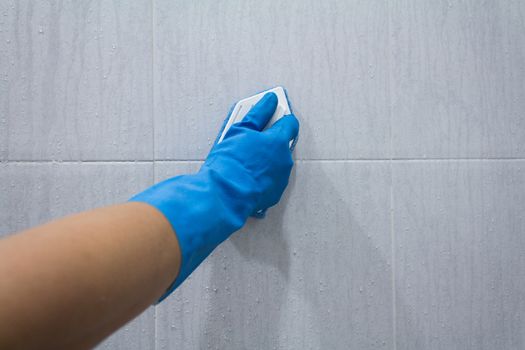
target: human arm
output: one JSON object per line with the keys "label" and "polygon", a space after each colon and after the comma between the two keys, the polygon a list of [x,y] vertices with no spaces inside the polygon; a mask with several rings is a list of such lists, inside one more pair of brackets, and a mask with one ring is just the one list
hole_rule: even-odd
{"label": "human arm", "polygon": [[299,125],[294,115],[286,116],[264,131],[277,106],[277,95],[267,94],[246,116],[243,121],[232,126],[220,144],[215,144],[198,173],[175,177],[162,182],[133,197],[130,203],[79,214],[44,225],[0,241],[0,329],[0,348],[79,348],[92,346],[154,302],[165,298],[190,275],[214,248],[243,226],[249,216],[256,216],[278,202],[287,185],[293,163],[289,142],[297,136]]}
{"label": "human arm", "polygon": [[160,297],[176,276],[180,266],[180,253],[176,237],[169,223],[159,211],[149,205],[141,203],[126,203],[69,216],[0,240],[0,349],[67,348],[90,348],[124,324],[139,314]]}

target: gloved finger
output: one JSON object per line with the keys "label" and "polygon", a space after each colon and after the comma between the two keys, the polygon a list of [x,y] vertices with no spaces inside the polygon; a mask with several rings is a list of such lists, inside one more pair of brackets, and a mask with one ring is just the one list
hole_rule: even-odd
{"label": "gloved finger", "polygon": [[253,130],[262,131],[266,125],[273,115],[277,107],[278,99],[275,93],[271,92],[264,95],[250,110],[241,122],[237,123],[237,126],[248,128]]}
{"label": "gloved finger", "polygon": [[277,137],[284,140],[288,142],[297,138],[299,131],[299,122],[297,118],[292,114],[290,114],[283,117],[277,121],[265,132],[270,133],[277,133]]}

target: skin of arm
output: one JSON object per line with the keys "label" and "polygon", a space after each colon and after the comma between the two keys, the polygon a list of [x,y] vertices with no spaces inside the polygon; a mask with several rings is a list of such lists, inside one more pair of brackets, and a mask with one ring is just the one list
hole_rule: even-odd
{"label": "skin of arm", "polygon": [[155,208],[147,204],[136,202],[102,208],[74,215],[42,225],[0,240],[0,349],[48,348],[52,349],[73,348],[91,348],[124,324],[142,312],[162,295],[177,276],[181,261],[181,256],[176,235],[167,219]]}

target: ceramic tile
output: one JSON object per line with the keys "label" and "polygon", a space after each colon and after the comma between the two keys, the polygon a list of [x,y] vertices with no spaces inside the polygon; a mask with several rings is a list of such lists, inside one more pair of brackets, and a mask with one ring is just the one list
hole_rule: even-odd
{"label": "ceramic tile", "polygon": [[520,349],[525,347],[524,321],[525,303],[523,292],[525,285],[525,237],[522,232],[525,225],[525,182],[522,169],[524,162],[491,161],[445,162],[429,162],[396,163],[393,169],[394,201],[397,349]]}
{"label": "ceramic tile", "polygon": [[153,151],[152,88],[152,62],[151,1],[142,0],[131,3],[98,0],[85,2],[67,1],[19,1],[7,0],[0,5],[0,50],[3,58],[0,67],[0,129],[9,131],[4,135],[0,134],[0,139],[8,138],[1,149],[12,160],[139,160],[152,159]]}
{"label": "ceramic tile", "polygon": [[525,65],[525,1],[423,1],[401,0],[391,2],[391,69],[393,158],[504,158],[525,156],[525,126],[523,115],[525,108]]}
{"label": "ceramic tile", "polygon": [[152,306],[144,312],[101,343],[95,348],[98,350],[134,350],[155,349],[155,307]]}
{"label": "ceramic tile", "polygon": [[256,2],[230,1],[221,3],[209,1],[191,2],[177,2],[162,0],[156,2],[154,31],[155,37],[155,147],[157,159],[183,160],[204,158],[231,106],[238,100],[277,85],[286,86],[294,110],[301,122],[301,134],[297,154],[300,159],[388,158],[390,154],[388,72],[388,19],[386,2],[382,0],[363,1],[264,1]]}

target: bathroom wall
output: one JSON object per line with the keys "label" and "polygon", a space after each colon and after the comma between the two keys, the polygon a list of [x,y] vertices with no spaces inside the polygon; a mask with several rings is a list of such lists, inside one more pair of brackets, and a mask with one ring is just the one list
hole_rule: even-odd
{"label": "bathroom wall", "polygon": [[150,309],[98,346],[102,349],[525,349],[525,177],[525,2],[517,0],[481,1],[352,0],[340,1],[187,1],[159,0],[115,1],[2,0],[0,4],[0,236],[74,212],[121,201],[159,180],[198,169],[231,105],[239,99],[275,85],[285,85],[302,128],[295,154],[296,166],[286,195],[264,220],[252,220],[217,249],[183,286],[161,304]]}

